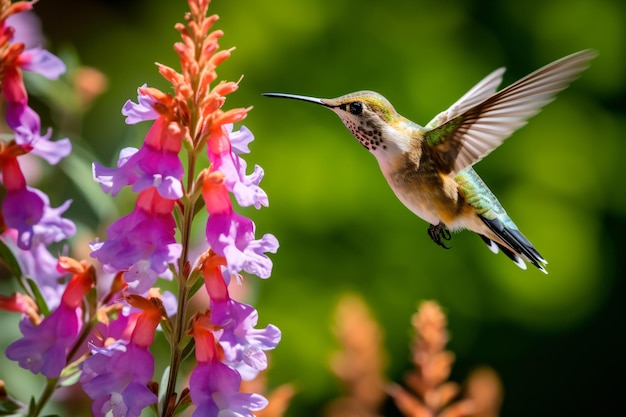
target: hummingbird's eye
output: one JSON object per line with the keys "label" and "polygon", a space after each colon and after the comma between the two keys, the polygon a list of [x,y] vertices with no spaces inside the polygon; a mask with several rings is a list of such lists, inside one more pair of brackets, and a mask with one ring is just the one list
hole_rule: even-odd
{"label": "hummingbird's eye", "polygon": [[363,105],[362,102],[357,101],[355,102],[350,103],[349,108],[349,112],[354,115],[359,115],[361,114],[363,109]]}

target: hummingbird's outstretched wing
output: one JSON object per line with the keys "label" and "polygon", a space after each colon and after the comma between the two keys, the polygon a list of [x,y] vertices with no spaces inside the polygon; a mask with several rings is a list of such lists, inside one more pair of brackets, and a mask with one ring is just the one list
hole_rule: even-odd
{"label": "hummingbird's outstretched wing", "polygon": [[587,50],[572,54],[545,66],[485,99],[487,93],[496,90],[493,86],[501,74],[496,71],[486,78],[458,101],[448,110],[440,114],[426,126],[437,124],[433,128],[424,132],[425,141],[437,155],[443,170],[455,174],[476,163],[498,146],[516,130],[527,123],[528,119],[540,111],[542,107],[554,99],[555,95],[569,85],[597,54],[593,51]]}
{"label": "hummingbird's outstretched wing", "polygon": [[458,116],[467,110],[479,104],[494,94],[502,81],[502,76],[506,69],[503,67],[494,71],[483,79],[447,109],[436,116],[424,127],[429,130],[435,128]]}

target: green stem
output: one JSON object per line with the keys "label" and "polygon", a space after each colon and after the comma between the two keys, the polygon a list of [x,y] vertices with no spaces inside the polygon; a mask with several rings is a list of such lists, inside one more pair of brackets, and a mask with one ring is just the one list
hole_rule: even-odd
{"label": "green stem", "polygon": [[46,404],[51,397],[55,390],[59,377],[55,378],[51,378],[47,379],[47,383],[45,388],[41,396],[35,405],[33,409],[29,411],[28,417],[35,417],[39,416],[39,415]]}
{"label": "green stem", "polygon": [[[184,336],[187,321],[186,312],[186,307],[189,294],[189,288],[187,281],[188,277],[186,267],[190,245],[192,223],[194,207],[193,200],[189,199],[186,206],[183,207],[183,220],[181,226],[181,236],[182,252],[179,261],[177,279],[179,291],[177,312],[171,342],[170,366],[168,379],[168,383],[164,399],[162,417],[170,417],[174,415],[175,409],[174,403],[170,406],[170,401],[175,395],[176,384],[179,370],[182,359],[182,355],[181,342]],[[188,195],[193,195],[193,182],[195,175],[195,163],[196,159],[191,153],[189,157],[188,174],[188,183],[187,185]]]}

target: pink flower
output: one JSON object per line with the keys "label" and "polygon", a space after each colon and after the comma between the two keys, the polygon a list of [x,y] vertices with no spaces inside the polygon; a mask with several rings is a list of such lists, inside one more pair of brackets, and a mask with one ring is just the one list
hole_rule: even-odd
{"label": "pink flower", "polygon": [[132,185],[133,191],[139,193],[150,187],[155,187],[164,198],[175,200],[181,198],[183,194],[181,179],[184,174],[183,168],[178,155],[182,143],[181,132],[177,124],[168,122],[165,118],[159,116],[149,131],[141,149],[127,148],[123,149],[120,155],[117,168],[107,168],[97,163],[93,163],[93,174],[94,180],[100,183],[103,191],[110,192],[115,196],[125,185]]}
{"label": "pink flower", "polygon": [[16,157],[6,156],[0,159],[0,169],[2,173],[2,177],[7,193],[2,204],[2,213],[6,226],[18,230],[18,246],[24,250],[30,249],[32,245],[42,244],[46,245],[66,239],[75,233],[75,225],[69,220],[60,217],[69,207],[70,201],[66,201],[63,205],[55,209],[51,207],[48,197],[43,192],[27,186]]}
{"label": "pink flower", "polygon": [[[50,130],[41,136],[41,125],[39,116],[33,109],[28,106],[28,96],[23,81],[22,70],[31,71],[51,79],[56,79],[66,70],[65,66],[59,58],[48,52],[38,47],[25,50],[23,43],[14,43],[5,47],[0,62],[2,69],[2,79],[0,84],[6,103],[6,117],[7,125],[14,131],[16,143],[24,148],[24,152],[31,152],[45,159],[52,164],[58,163],[60,159],[68,155],[71,150],[71,145],[68,139],[64,139],[54,142],[49,141],[51,134]],[[10,37],[8,33],[11,27],[3,26],[3,35],[0,39],[5,41]]]}
{"label": "pink flower", "polygon": [[20,322],[20,330],[24,336],[11,344],[6,351],[6,356],[10,359],[18,362],[21,367],[30,370],[34,373],[40,373],[49,378],[57,378],[68,362],[67,354],[75,342],[82,325],[80,306],[83,298],[94,284],[94,273],[93,269],[68,258],[60,258],[60,265],[65,269],[75,274],[70,281],[64,293],[59,307],[47,317],[43,319],[38,326],[33,325],[31,321],[25,318]]}
{"label": "pink flower", "polygon": [[247,163],[237,154],[249,152],[248,144],[254,140],[253,134],[243,125],[238,132],[232,132],[233,124],[226,124],[224,129],[231,142],[231,152],[224,152],[219,154],[209,153],[212,162],[211,171],[219,171],[225,176],[225,184],[228,190],[233,193],[239,205],[243,207],[253,206],[258,209],[269,204],[267,194],[258,186],[264,175],[263,169],[260,166],[256,165],[251,175],[246,175]]}
{"label": "pink flower", "polygon": [[207,241],[215,253],[225,256],[229,273],[235,275],[242,271],[257,275],[262,278],[267,278],[271,275],[272,261],[264,254],[268,252],[275,253],[278,248],[278,241],[272,234],[266,234],[259,240],[255,240],[255,225],[251,220],[236,213],[214,214],[209,217],[206,228],[206,235]]}
{"label": "pink flower", "polygon": [[32,245],[29,250],[22,250],[17,245],[17,230],[13,229],[8,229],[0,237],[0,239],[9,249],[15,257],[24,276],[31,277],[36,283],[49,309],[54,309],[59,305],[62,296],[67,284],[61,279],[66,273],[57,269],[58,260],[49,251],[44,244]]}
{"label": "pink flower", "polygon": [[172,213],[174,201],[163,197],[152,187],[140,193],[134,211],[128,215],[117,220],[107,230],[108,241],[91,243],[92,252],[91,256],[98,259],[103,265],[107,272],[126,271],[125,278],[129,285],[129,289],[132,293],[141,294],[150,289],[159,276],[167,273],[168,265],[176,262],[181,253],[182,247],[175,241],[175,223]]}
{"label": "pink flower", "polygon": [[[138,296],[130,296],[127,301],[142,310],[137,317],[129,340],[120,339],[102,348],[91,345],[92,355],[86,359],[81,366],[82,372],[80,380],[84,390],[94,401],[92,405],[92,414],[97,417],[111,414],[117,417],[137,417],[145,407],[156,402],[158,397],[147,387],[154,373],[154,359],[149,350],[149,346],[153,343],[155,331],[162,317],[162,311],[157,304]],[[122,324],[133,324],[125,319]]]}
{"label": "pink flower", "polygon": [[230,298],[226,282],[223,275],[223,268],[226,262],[224,257],[210,252],[208,256],[201,260],[201,269],[203,273],[206,288],[211,301],[211,311],[210,320],[216,327],[214,334],[223,349],[226,363],[238,370],[245,379],[253,379],[257,373],[267,367],[267,357],[264,351],[275,348],[281,339],[281,332],[276,326],[270,325],[263,329],[256,329],[258,318],[258,313],[252,306],[238,302]]}
{"label": "pink flower", "polygon": [[240,393],[241,377],[238,372],[218,360],[213,332],[214,328],[208,316],[204,315],[197,318],[193,326],[193,335],[196,345],[196,359],[198,364],[190,376],[189,387],[192,400],[196,407],[192,417],[217,417],[225,415],[236,417],[255,417],[251,412],[263,409],[267,404],[267,400],[260,394]]}

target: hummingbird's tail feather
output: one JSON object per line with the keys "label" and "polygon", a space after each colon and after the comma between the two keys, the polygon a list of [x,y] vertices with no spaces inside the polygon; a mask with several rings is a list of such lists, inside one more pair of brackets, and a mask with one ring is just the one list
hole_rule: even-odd
{"label": "hummingbird's tail feather", "polygon": [[527,269],[523,259],[532,264],[544,273],[548,273],[544,267],[548,262],[543,258],[530,242],[518,229],[505,226],[503,222],[498,219],[488,219],[479,215],[481,219],[496,236],[506,244],[506,246],[483,235],[480,235],[492,252],[497,253],[498,248],[521,268]]}
{"label": "hummingbird's tail feather", "polygon": [[492,253],[497,254],[500,250],[520,268],[526,271],[527,266],[521,257],[506,247],[490,239],[483,235],[479,234],[483,241],[487,244],[489,249]]}

